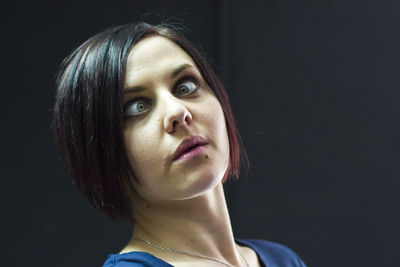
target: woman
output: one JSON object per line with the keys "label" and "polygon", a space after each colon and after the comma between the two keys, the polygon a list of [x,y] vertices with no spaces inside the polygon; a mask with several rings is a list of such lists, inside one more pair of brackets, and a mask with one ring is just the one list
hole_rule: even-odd
{"label": "woman", "polygon": [[63,61],[57,80],[57,92],[54,113],[54,124],[57,141],[62,155],[78,187],[94,206],[114,219],[123,218],[135,224],[131,239],[121,252],[109,256],[104,266],[269,266],[305,266],[299,257],[289,249],[279,244],[260,240],[236,240],[233,235],[222,184],[230,176],[237,177],[239,172],[239,142],[227,95],[221,83],[203,57],[195,50],[191,44],[170,27],[165,25],[154,26],[144,23],[138,23],[111,28],[89,39]]}

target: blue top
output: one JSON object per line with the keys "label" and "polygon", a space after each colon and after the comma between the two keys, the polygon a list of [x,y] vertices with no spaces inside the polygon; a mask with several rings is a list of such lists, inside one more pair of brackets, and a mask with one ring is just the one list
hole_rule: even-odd
{"label": "blue top", "polygon": [[[240,239],[236,239],[236,242],[251,248],[255,251],[261,264],[266,267],[306,267],[305,263],[300,258],[294,251],[283,245],[269,241],[253,239],[244,240]],[[127,252],[129,253],[115,254],[110,254],[102,267],[155,267],[153,266],[162,267],[171,267],[172,265],[146,252]]]}

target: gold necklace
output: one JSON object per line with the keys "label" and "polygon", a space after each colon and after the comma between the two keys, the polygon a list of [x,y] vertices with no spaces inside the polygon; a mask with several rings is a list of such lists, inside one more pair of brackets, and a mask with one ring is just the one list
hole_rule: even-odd
{"label": "gold necklace", "polygon": [[[131,237],[134,239],[142,242],[146,244],[162,250],[173,253],[186,255],[194,257],[197,257],[217,262],[230,267],[236,267],[222,260],[215,258],[195,253],[185,251],[171,248],[163,246],[159,244],[140,238],[136,237]],[[249,265],[246,259],[241,252],[239,248],[238,250],[240,255],[246,264],[247,267],[249,267]]]}

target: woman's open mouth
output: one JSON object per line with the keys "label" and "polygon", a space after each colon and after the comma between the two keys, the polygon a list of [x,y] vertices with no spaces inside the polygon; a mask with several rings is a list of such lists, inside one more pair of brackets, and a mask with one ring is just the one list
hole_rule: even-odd
{"label": "woman's open mouth", "polygon": [[173,161],[177,161],[190,159],[195,157],[202,153],[203,153],[204,150],[207,144],[208,144],[203,137],[197,136],[192,136],[192,137],[185,139],[179,146],[174,154]]}

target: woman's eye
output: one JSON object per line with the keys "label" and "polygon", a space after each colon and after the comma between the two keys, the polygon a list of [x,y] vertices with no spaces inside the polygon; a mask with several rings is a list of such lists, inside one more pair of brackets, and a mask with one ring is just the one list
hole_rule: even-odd
{"label": "woman's eye", "polygon": [[198,89],[198,85],[196,82],[192,81],[187,81],[180,84],[179,85],[176,90],[176,91],[179,95],[184,96],[192,93]]}
{"label": "woman's eye", "polygon": [[137,100],[127,104],[125,108],[125,115],[130,116],[136,116],[141,114],[147,111],[148,107],[148,105],[145,101],[141,100]]}

